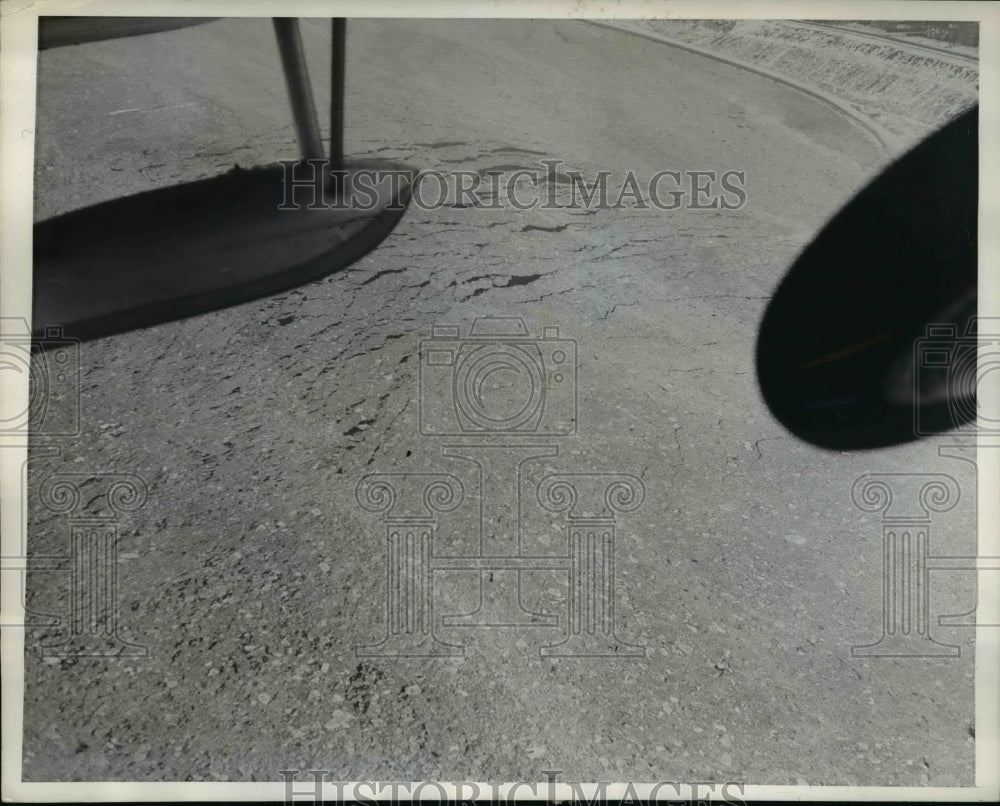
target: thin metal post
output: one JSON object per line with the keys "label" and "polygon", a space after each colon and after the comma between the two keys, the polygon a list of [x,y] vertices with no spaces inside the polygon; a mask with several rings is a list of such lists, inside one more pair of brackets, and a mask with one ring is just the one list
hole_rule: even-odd
{"label": "thin metal post", "polygon": [[294,119],[303,159],[324,160],[324,153],[321,141],[319,125],[315,107],[297,18],[272,18],[280,53]]}
{"label": "thin metal post", "polygon": [[330,162],[332,170],[337,170],[343,167],[344,150],[343,145],[346,44],[346,18],[332,18],[331,74],[331,108],[330,131]]}

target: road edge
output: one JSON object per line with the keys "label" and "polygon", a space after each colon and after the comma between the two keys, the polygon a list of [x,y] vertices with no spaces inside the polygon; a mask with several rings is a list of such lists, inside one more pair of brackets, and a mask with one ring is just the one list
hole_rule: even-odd
{"label": "road edge", "polygon": [[904,139],[892,133],[876,121],[864,114],[848,103],[814,87],[801,83],[770,70],[714,53],[696,46],[657,33],[641,31],[611,21],[590,19],[580,21],[630,34],[716,60],[737,68],[758,74],[793,88],[831,105],[869,131],[889,154],[895,156],[904,150],[905,143]]}

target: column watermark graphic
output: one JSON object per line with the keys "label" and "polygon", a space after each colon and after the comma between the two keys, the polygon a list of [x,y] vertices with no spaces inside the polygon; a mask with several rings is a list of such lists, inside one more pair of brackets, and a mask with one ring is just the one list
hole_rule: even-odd
{"label": "column watermark graphic", "polygon": [[[882,634],[875,643],[851,646],[851,657],[932,658],[953,658],[961,656],[961,646],[939,640],[933,635],[930,611],[931,587],[934,572],[951,571],[1000,571],[1000,556],[960,556],[935,554],[932,549],[932,524],[934,517],[951,511],[961,500],[960,486],[954,477],[943,473],[871,473],[859,477],[852,488],[852,500],[857,508],[880,516],[881,532]],[[936,625],[941,628],[976,627],[995,627],[1000,625],[976,623],[974,614],[939,615]]]}
{"label": "column watermark graphic", "polygon": [[384,513],[386,565],[386,636],[380,643],[355,648],[356,657],[368,657],[386,655],[427,657],[460,655],[462,648],[442,641],[434,635],[432,583],[432,553],[438,513],[452,510],[462,502],[464,493],[460,480],[449,474],[373,474],[363,478],[356,488],[356,497],[360,506],[370,511]]}
{"label": "column watermark graphic", "polygon": [[[29,468],[34,463],[62,458],[63,442],[81,434],[81,384],[79,340],[65,337],[61,327],[45,327],[42,337],[33,337],[26,319],[5,317],[0,324],[0,369],[8,390],[19,380],[28,382],[27,405],[6,408],[0,426],[1,449],[30,451],[18,471],[18,511],[5,522],[18,531],[19,539],[9,543],[15,550],[0,558],[5,583],[18,589],[16,610],[3,612],[3,628],[44,629],[49,640],[40,646],[42,657],[148,658],[148,647],[127,637],[122,622],[120,574],[121,559],[120,541],[127,518],[145,505],[148,495],[148,484],[136,474],[103,470],[41,473],[29,487]],[[39,573],[60,575],[64,584],[52,586],[51,590],[69,589],[57,612],[41,612],[53,605],[29,606],[28,575]],[[28,552],[27,536],[32,525],[45,521],[47,530],[58,529],[66,539],[66,552]]]}
{"label": "column watermark graphic", "polygon": [[882,635],[875,644],[851,646],[853,657],[958,657],[960,646],[939,643],[931,634],[929,610],[929,570],[931,513],[947,512],[958,503],[960,495],[958,484],[952,477],[941,474],[869,474],[858,479],[852,490],[853,504],[864,511],[880,513],[882,526]]}
{"label": "column watermark graphic", "polygon": [[[617,472],[549,472],[535,482],[536,464],[559,457],[559,445],[551,440],[578,433],[577,343],[546,327],[541,338],[532,337],[521,317],[485,317],[475,320],[464,338],[459,324],[436,325],[420,346],[419,395],[419,434],[425,438],[448,438],[439,449],[442,459],[460,463],[449,473],[378,473],[365,475],[356,486],[356,500],[363,509],[384,514],[386,565],[386,636],[377,643],[355,647],[357,657],[463,657],[466,647],[460,640],[440,638],[440,629],[546,628],[563,632],[561,638],[540,643],[536,650],[542,657],[643,657],[646,647],[623,640],[617,633],[616,547],[620,518],[640,508],[646,495],[643,483],[636,475]],[[443,573],[463,573],[476,580],[476,605],[465,612],[438,613],[435,607],[436,578]],[[541,612],[527,603],[528,575],[553,571],[565,580],[567,593],[561,613]],[[557,517],[563,552],[533,553],[526,545],[526,516],[529,511]],[[443,521],[462,509],[472,520],[471,534],[463,534],[465,552],[441,550],[439,534]],[[472,479],[463,484],[458,466]]]}
{"label": "column watermark graphic", "polygon": [[[67,570],[71,577],[71,595],[66,634],[59,643],[43,646],[45,656],[108,657],[147,657],[149,647],[125,640],[120,633],[120,609],[118,575],[119,557],[119,527],[121,517],[142,507],[147,499],[147,485],[135,475],[58,473],[48,477],[42,484],[40,498],[49,511],[66,516],[70,542],[69,557],[31,557],[29,568],[36,563],[48,570]],[[83,493],[89,487],[89,494],[103,498],[105,506],[97,508],[83,499]]]}
{"label": "column watermark graphic", "polygon": [[[4,627],[44,628],[58,631],[57,639],[40,647],[43,657],[148,657],[148,646],[126,639],[122,634],[119,574],[121,525],[125,517],[141,508],[147,500],[148,488],[144,480],[132,474],[104,473],[57,473],[46,476],[41,482],[37,498],[41,507],[48,513],[59,516],[68,540],[68,552],[55,554],[27,553],[23,544],[20,555],[3,556],[2,571],[19,575],[22,614],[5,614]],[[59,614],[43,613],[29,607],[26,601],[26,578],[28,573],[53,573],[65,575],[69,582],[69,595]]]}

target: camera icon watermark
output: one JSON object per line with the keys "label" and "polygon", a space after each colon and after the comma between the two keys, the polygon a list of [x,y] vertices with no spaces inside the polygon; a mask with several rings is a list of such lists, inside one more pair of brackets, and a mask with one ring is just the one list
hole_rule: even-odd
{"label": "camera icon watermark", "polygon": [[16,317],[0,318],[0,381],[8,390],[18,377],[27,378],[29,391],[27,404],[0,415],[0,437],[54,437],[77,436],[80,432],[80,411],[81,379],[79,353],[79,341],[65,336],[61,327],[47,327],[42,337],[33,336],[26,319]]}
{"label": "camera icon watermark", "polygon": [[573,340],[559,337],[558,327],[546,327],[540,339],[530,337],[524,320],[519,317],[484,317],[474,320],[468,338],[461,338],[459,325],[434,325],[431,338],[420,343],[419,392],[420,433],[425,436],[504,435],[563,436],[575,434],[577,429],[577,343]]}
{"label": "camera icon watermark", "polygon": [[988,318],[971,316],[963,328],[956,324],[932,324],[927,326],[924,335],[915,341],[913,366],[914,432],[915,436],[929,436],[949,428],[961,435],[1000,436],[1000,419],[997,415],[1000,383],[1000,318]]}

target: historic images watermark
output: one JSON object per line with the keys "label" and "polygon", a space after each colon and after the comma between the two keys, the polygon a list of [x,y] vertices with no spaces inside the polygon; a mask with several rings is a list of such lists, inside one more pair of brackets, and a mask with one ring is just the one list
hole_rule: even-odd
{"label": "historic images watermark", "polygon": [[374,209],[382,198],[396,199],[387,209],[403,209],[400,189],[409,185],[412,204],[423,209],[453,208],[535,210],[575,209],[582,210],[640,209],[673,210],[737,210],[747,204],[746,171],[731,169],[663,169],[647,176],[628,169],[619,173],[603,169],[587,175],[580,170],[564,169],[560,159],[542,159],[536,167],[503,167],[447,171],[380,168],[332,169],[326,160],[283,160],[283,197],[278,209],[336,209],[366,211]]}
{"label": "historic images watermark", "polygon": [[[124,519],[144,505],[148,495],[148,484],[135,474],[103,471],[49,473],[33,484],[37,495],[31,496],[28,480],[31,461],[60,456],[61,442],[81,434],[80,406],[81,388],[79,340],[65,337],[60,327],[47,327],[42,337],[33,337],[26,319],[4,318],[0,324],[0,377],[8,390],[20,379],[28,382],[27,404],[6,411],[0,425],[0,448],[26,448],[31,443],[31,455],[20,468],[20,511],[10,520],[18,525],[21,538],[16,553],[0,558],[5,584],[17,585],[19,611],[3,613],[4,627],[41,628],[55,637],[40,647],[44,657],[147,657],[149,648],[122,635],[119,577],[120,558],[119,543]],[[28,606],[27,581],[29,573],[61,574],[68,582],[69,595],[58,613],[41,612]],[[69,544],[66,552],[51,554],[28,553],[26,542],[29,497],[36,509],[34,519],[64,529]]]}
{"label": "historic images watermark", "polygon": [[[561,629],[562,639],[538,647],[542,657],[644,656],[646,647],[631,644],[616,635],[616,547],[619,517],[640,508],[646,493],[638,476],[619,472],[549,472],[537,480],[529,470],[537,460],[558,457],[560,446],[551,440],[576,434],[578,413],[577,343],[559,335],[558,328],[546,328],[540,338],[532,337],[521,317],[485,317],[476,320],[465,338],[458,324],[436,325],[420,347],[419,423],[423,438],[451,437],[440,449],[441,457],[464,464],[466,483],[454,472],[368,474],[359,481],[355,494],[360,507],[383,515],[386,562],[386,635],[379,643],[355,648],[357,657],[432,657],[464,655],[464,645],[438,637],[439,627],[486,629],[517,626]],[[435,575],[461,571],[477,579],[478,605],[468,612],[435,615]],[[536,612],[525,604],[525,575],[540,571],[559,572],[569,585],[562,619],[557,614]],[[525,517],[529,509],[559,517],[566,550],[557,554],[528,553],[525,549]],[[443,520],[463,507],[470,508],[476,533],[465,537],[466,552],[443,552],[437,539]]]}
{"label": "historic images watermark", "polygon": [[558,782],[560,770],[541,770],[544,780],[535,782],[523,781],[500,783],[458,782],[448,784],[435,781],[407,782],[345,782],[334,780],[331,771],[283,769],[278,772],[284,783],[284,803],[289,804],[310,803],[314,804],[355,802],[396,804],[430,798],[439,803],[471,804],[476,803],[501,804],[532,800],[552,803],[569,802],[591,806],[624,806],[628,804],[703,804],[712,801],[741,805],[746,803],[745,783],[732,781],[720,782],[694,782],[662,781],[649,783],[623,782],[619,783],[601,782],[592,783]]}

